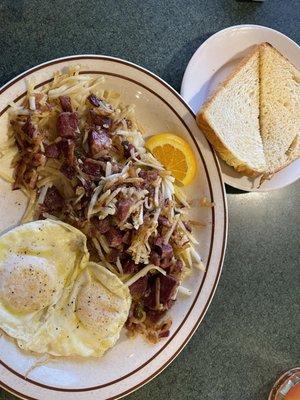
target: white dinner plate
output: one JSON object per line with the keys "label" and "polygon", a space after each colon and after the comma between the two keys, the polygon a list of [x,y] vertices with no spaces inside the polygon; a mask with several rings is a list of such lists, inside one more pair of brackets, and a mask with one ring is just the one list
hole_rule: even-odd
{"label": "white dinner plate", "polygon": [[[294,64],[300,70],[300,47],[292,40],[283,34],[277,31],[267,27],[255,25],[240,25],[230,27],[220,31],[213,35],[203,43],[193,55],[186,69],[183,79],[181,89],[181,94],[191,107],[196,114],[205,101],[220,83],[222,83],[246,54],[249,48],[254,45],[264,42],[268,42],[276,48]],[[263,182],[259,188],[260,178],[252,179],[236,171],[219,158],[219,160],[225,183],[236,188],[246,191],[267,191],[277,189],[288,185],[297,180],[300,176],[300,160],[298,159],[282,170],[274,175],[271,180]]]}
{"label": "white dinner plate", "polygon": [[[191,218],[203,221],[206,226],[194,232],[200,243],[199,250],[206,265],[206,273],[196,270],[184,284],[193,294],[189,297],[179,297],[170,313],[173,320],[170,336],[155,345],[148,344],[141,337],[128,339],[124,330],[118,343],[100,359],[71,359],[63,358],[50,361],[33,369],[25,376],[29,369],[39,359],[35,355],[23,352],[4,333],[0,339],[0,385],[5,389],[24,399],[61,400],[115,399],[124,396],[138,388],[159,374],[178,354],[186,344],[203,318],[215,291],[221,271],[226,246],[227,226],[227,212],[225,192],[218,161],[212,149],[197,127],[193,112],[177,92],[155,75],[137,65],[115,58],[92,55],[82,55],[63,58],[47,62],[29,70],[12,80],[0,90],[0,142],[4,140],[8,125],[7,105],[11,100],[21,101],[25,94],[26,88],[24,78],[33,78],[37,84],[41,85],[50,79],[55,71],[80,64],[84,73],[93,74],[102,74],[106,79],[104,86],[119,92],[123,103],[127,104],[136,103],[136,116],[143,126],[147,135],[162,131],[170,131],[182,136],[191,144],[197,159],[198,172],[194,182],[186,188],[189,199],[198,199],[204,195],[216,205],[212,208],[200,208],[199,204],[191,210]],[[19,191],[12,191],[10,185],[0,179],[0,232],[18,222],[25,207],[25,199]]]}

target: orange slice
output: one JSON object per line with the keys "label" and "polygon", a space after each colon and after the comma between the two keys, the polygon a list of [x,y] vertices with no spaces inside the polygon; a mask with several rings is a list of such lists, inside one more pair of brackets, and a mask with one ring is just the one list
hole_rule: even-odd
{"label": "orange slice", "polygon": [[180,137],[174,134],[163,132],[150,137],[146,142],[146,147],[162,164],[166,169],[172,173],[176,180],[185,186],[191,183],[195,176],[197,168],[196,160],[193,151],[188,143]]}

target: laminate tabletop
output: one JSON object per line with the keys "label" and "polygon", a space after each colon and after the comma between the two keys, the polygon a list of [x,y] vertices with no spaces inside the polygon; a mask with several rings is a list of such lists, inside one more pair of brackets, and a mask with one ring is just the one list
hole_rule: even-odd
{"label": "laminate tabletop", "polygon": [[[221,279],[212,303],[202,323],[186,347],[166,370],[149,383],[130,395],[128,399],[159,400],[164,399],[179,400],[261,400],[266,399],[272,385],[280,373],[298,365],[300,342],[297,333],[299,326],[299,271],[300,181],[282,189],[266,193],[243,193],[229,187],[226,188],[229,212],[229,230],[227,250]],[[300,43],[300,4],[298,0],[266,0],[262,2],[227,0],[143,0],[87,0],[1,0],[0,5],[0,84],[4,83],[23,71],[42,62],[62,56],[76,54],[102,54],[120,57],[145,67],[158,75],[179,91],[183,74],[189,60],[197,48],[212,34],[228,26],[247,23],[267,26],[278,30]],[[0,399],[14,399],[14,397],[0,389]]]}

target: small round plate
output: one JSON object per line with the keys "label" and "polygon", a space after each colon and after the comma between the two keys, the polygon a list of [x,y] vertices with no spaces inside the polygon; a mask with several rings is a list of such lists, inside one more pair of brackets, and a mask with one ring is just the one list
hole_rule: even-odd
{"label": "small round plate", "polygon": [[[300,47],[293,41],[282,33],[267,27],[255,25],[240,25],[230,27],[220,31],[213,35],[202,44],[194,54],[187,67],[183,79],[181,89],[181,94],[191,107],[196,114],[206,99],[214,90],[233,70],[242,58],[246,55],[249,48],[254,45],[264,42],[268,42],[276,48],[294,64],[300,70]],[[260,178],[252,179],[237,172],[223,161],[219,157],[219,160],[225,183],[236,188],[246,191],[268,191],[281,188],[295,182],[300,176],[300,160],[298,159],[282,170],[274,175],[271,180],[264,181],[259,188]]]}

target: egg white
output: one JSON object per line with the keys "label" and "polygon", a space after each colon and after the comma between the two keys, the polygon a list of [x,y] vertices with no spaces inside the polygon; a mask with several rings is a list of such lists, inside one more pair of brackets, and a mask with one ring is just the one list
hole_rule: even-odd
{"label": "egg white", "polygon": [[60,222],[49,220],[31,222],[17,227],[0,236],[0,328],[12,337],[25,341],[32,340],[45,322],[62,295],[64,288],[72,283],[79,270],[84,268],[88,259],[88,252],[86,246],[86,237],[78,230]]}
{"label": "egg white", "polygon": [[21,347],[28,350],[47,353],[56,356],[81,356],[86,357],[91,356],[100,357],[106,350],[114,345],[118,339],[122,328],[127,319],[131,303],[131,297],[127,286],[122,283],[119,278],[102,266],[91,261],[79,274],[73,285],[67,289],[39,333],[31,342],[21,343]]}
{"label": "egg white", "polygon": [[21,349],[38,353],[46,353],[55,356],[102,356],[104,352],[115,344],[119,337],[122,328],[127,319],[131,303],[129,288],[116,276],[101,265],[88,261],[89,255],[86,245],[86,236],[76,229],[59,221],[43,220],[21,225],[0,237],[0,328],[15,339]]}

